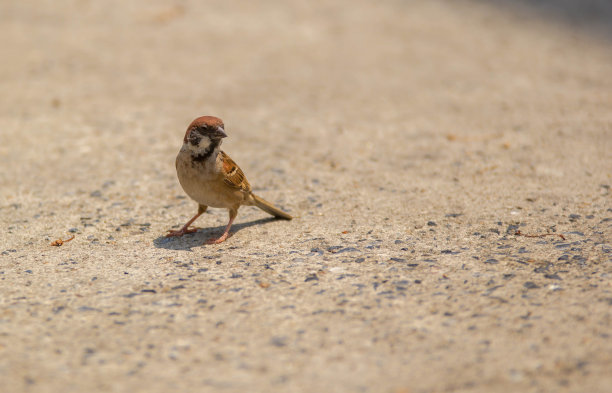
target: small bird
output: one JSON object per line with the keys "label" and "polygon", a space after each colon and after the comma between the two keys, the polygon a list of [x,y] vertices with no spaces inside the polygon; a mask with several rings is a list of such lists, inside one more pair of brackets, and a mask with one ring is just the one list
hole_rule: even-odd
{"label": "small bird", "polygon": [[189,230],[189,226],[210,207],[225,208],[229,209],[229,221],[223,234],[219,238],[207,240],[207,244],[217,244],[226,240],[233,222],[241,205],[247,205],[256,206],[268,213],[278,218],[291,220],[292,216],[254,194],[243,172],[233,160],[224,152],[220,148],[223,138],[227,137],[222,119],[211,116],[202,116],[194,120],[188,127],[183,140],[183,144],[176,158],[176,168],[179,181],[182,187],[189,197],[198,203],[198,212],[178,231],[169,230],[166,237],[181,236],[188,233],[196,232],[197,228]]}

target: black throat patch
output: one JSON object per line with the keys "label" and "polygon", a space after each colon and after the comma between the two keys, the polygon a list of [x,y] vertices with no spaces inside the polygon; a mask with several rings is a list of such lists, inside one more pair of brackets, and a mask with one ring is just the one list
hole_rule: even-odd
{"label": "black throat patch", "polygon": [[219,145],[221,140],[217,139],[213,139],[209,145],[203,152],[198,154],[193,154],[192,152],[192,159],[197,162],[202,162],[208,159]]}

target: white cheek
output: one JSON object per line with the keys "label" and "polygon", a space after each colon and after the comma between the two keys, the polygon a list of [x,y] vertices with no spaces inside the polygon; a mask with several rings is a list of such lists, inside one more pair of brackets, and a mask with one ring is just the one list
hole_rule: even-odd
{"label": "white cheek", "polygon": [[192,151],[197,154],[208,148],[210,146],[211,142],[210,138],[204,135],[197,146],[195,146],[190,143],[187,144],[188,148]]}
{"label": "white cheek", "polygon": [[203,136],[198,145],[198,148],[201,149],[205,149],[209,147],[211,143],[211,141],[209,137],[205,136]]}

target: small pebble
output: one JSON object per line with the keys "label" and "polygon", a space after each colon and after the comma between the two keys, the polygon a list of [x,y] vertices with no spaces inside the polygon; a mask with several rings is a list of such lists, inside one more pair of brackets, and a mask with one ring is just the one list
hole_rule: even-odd
{"label": "small pebble", "polygon": [[82,306],[78,308],[77,311],[81,312],[94,311],[100,312],[102,310],[92,307],[86,306]]}
{"label": "small pebble", "polygon": [[60,312],[65,309],[65,306],[57,306],[59,307],[54,307],[52,310],[52,311],[54,314],[58,314]]}
{"label": "small pebble", "polygon": [[270,344],[277,347],[283,347],[287,345],[287,337],[281,336],[275,336],[270,339]]}
{"label": "small pebble", "polygon": [[313,281],[317,281],[319,280],[318,276],[314,273],[313,273],[309,275],[308,275],[304,281],[305,282]]}
{"label": "small pebble", "polygon": [[506,230],[506,234],[509,234],[514,235],[517,231],[519,229],[519,225],[517,224],[509,224]]}
{"label": "small pebble", "polygon": [[310,256],[312,256],[314,254],[323,255],[324,251],[318,248],[312,248],[310,251],[309,257]]}
{"label": "small pebble", "polygon": [[345,247],[347,248],[343,248],[335,252],[337,254],[345,252],[352,252],[359,251],[359,250],[353,247]]}

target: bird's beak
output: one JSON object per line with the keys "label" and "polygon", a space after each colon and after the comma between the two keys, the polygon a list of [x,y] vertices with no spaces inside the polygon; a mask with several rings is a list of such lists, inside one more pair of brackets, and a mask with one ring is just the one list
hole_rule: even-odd
{"label": "bird's beak", "polygon": [[215,135],[216,136],[220,138],[224,138],[228,136],[227,135],[222,127],[217,127],[217,129]]}

